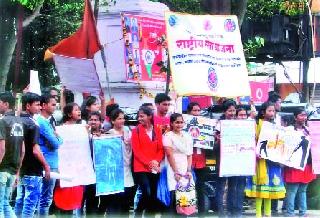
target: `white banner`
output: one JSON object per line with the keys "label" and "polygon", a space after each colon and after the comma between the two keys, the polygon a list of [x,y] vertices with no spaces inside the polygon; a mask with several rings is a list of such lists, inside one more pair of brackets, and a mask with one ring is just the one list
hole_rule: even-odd
{"label": "white banner", "polygon": [[223,177],[236,176],[251,176],[255,174],[256,158],[255,145],[256,147],[255,136],[255,125],[254,121],[246,120],[221,120],[221,131],[220,135],[221,139],[220,152],[220,165],[219,176]]}
{"label": "white banner", "polygon": [[60,147],[58,151],[59,159],[59,170],[60,174],[67,176],[71,181],[60,180],[60,187],[71,187],[81,185],[85,185],[94,184],[96,181],[95,173],[93,169],[93,162],[91,156],[91,152],[89,142],[89,137],[88,132],[85,126],[78,124],[70,125],[57,126],[56,130],[59,136],[63,139],[63,143]]}
{"label": "white banner", "polygon": [[59,55],[54,55],[54,60],[61,82],[66,88],[76,92],[85,93],[92,93],[98,95],[101,89],[98,75],[96,71],[94,60],[90,59],[81,59]]}
{"label": "white banner", "polygon": [[250,96],[250,89],[248,75],[238,23],[237,16],[190,15],[166,12],[165,17],[168,41],[169,55],[174,89],[180,96],[193,95],[202,95],[228,97],[246,96]]}
{"label": "white banner", "polygon": [[280,163],[290,167],[303,170],[306,164],[310,149],[310,145],[309,140],[301,131],[295,131],[292,126],[290,127],[280,127],[273,124],[269,122],[263,122],[262,128],[260,133],[256,152],[261,158],[268,159],[274,162]]}

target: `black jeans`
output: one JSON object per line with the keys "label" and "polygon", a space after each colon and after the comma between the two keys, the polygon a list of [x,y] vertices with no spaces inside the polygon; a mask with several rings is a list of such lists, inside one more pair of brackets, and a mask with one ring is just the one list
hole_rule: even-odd
{"label": "black jeans", "polygon": [[195,183],[197,196],[198,204],[198,211],[199,215],[202,215],[206,213],[205,208],[204,190],[204,186],[206,178],[206,175],[205,168],[200,168],[202,169],[194,169],[194,170],[196,177],[196,181]]}
{"label": "black jeans", "polygon": [[85,186],[84,199],[83,199],[85,206],[86,210],[86,214],[91,215],[95,214],[99,214],[103,215],[104,213],[105,212],[100,213],[98,209],[99,202],[99,198],[100,197],[96,196],[96,184],[90,184],[92,185],[87,185]]}
{"label": "black jeans", "polygon": [[137,206],[135,217],[142,217],[142,214],[145,209],[145,215],[154,215],[155,213],[160,211],[160,203],[157,198],[157,186],[159,179],[159,174],[156,174],[144,172],[136,172],[138,173],[134,173],[136,183],[140,188],[142,192],[142,195],[140,200]]}
{"label": "black jeans", "polygon": [[130,204],[131,205],[132,204],[132,200],[134,196],[133,193],[133,187],[129,187],[131,188],[125,188],[124,192],[108,195],[104,196],[100,196],[100,200],[99,211],[106,211],[107,217],[121,217],[121,218],[125,217],[129,217]]}

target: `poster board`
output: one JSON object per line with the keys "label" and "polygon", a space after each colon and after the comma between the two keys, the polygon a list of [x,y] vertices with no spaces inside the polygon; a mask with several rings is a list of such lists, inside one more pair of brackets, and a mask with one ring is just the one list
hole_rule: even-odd
{"label": "poster board", "polygon": [[302,131],[295,131],[292,126],[288,127],[284,127],[278,126],[269,122],[263,122],[257,145],[257,154],[262,158],[286,165],[286,166],[298,169],[303,170],[305,167],[310,150],[309,138],[303,135]]}
{"label": "poster board", "polygon": [[87,185],[96,183],[94,168],[93,170],[93,164],[91,156],[91,152],[89,142],[89,135],[87,130],[85,126],[80,124],[73,124],[71,125],[67,125],[57,126],[56,130],[58,134],[63,140],[63,144],[59,147],[58,151],[59,161],[59,173],[72,179],[68,180],[60,180],[60,187],[72,187],[82,185]]}
{"label": "poster board", "polygon": [[256,156],[255,125],[255,121],[251,120],[221,120],[221,131],[220,158],[220,166],[219,175],[220,177],[241,176],[250,176],[255,175],[256,167]]}
{"label": "poster board", "polygon": [[216,119],[212,119],[200,116],[196,116],[188,115],[184,114],[183,116],[185,123],[183,130],[189,133],[193,139],[194,143],[194,147],[198,148],[207,149],[211,149],[212,151],[214,144],[214,131],[217,121]]}
{"label": "poster board", "polygon": [[123,164],[122,141],[121,137],[117,136],[103,136],[99,137],[93,137],[93,145],[94,163],[96,174],[96,195],[107,195],[125,191],[124,190],[124,168]]}
{"label": "poster board", "polygon": [[318,121],[308,121],[309,131],[310,131],[311,147],[312,162],[312,166],[314,174],[320,174],[320,120],[316,120]]}

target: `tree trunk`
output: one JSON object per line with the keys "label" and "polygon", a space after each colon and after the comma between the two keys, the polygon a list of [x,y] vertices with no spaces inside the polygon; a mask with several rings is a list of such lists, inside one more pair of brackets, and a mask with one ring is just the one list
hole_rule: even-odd
{"label": "tree trunk", "polygon": [[239,26],[241,29],[242,22],[243,24],[244,17],[246,13],[246,11],[248,0],[238,0],[236,4],[236,7],[234,12],[237,16],[238,18]]}
{"label": "tree trunk", "polygon": [[[0,12],[1,16],[0,23],[0,77],[0,92],[4,91],[6,86],[7,78],[10,68],[11,61],[12,61],[17,41],[16,34],[17,29],[16,26],[16,13],[17,11],[15,7],[12,13],[12,5],[8,4],[6,5],[7,1],[0,0]],[[23,22],[23,27],[28,26],[36,17],[40,15],[40,10],[42,5],[41,3],[34,11],[30,16],[25,18]]]}
{"label": "tree trunk", "polygon": [[202,2],[201,2],[203,7],[209,14],[216,15],[230,15],[231,13],[231,0],[202,0]]}

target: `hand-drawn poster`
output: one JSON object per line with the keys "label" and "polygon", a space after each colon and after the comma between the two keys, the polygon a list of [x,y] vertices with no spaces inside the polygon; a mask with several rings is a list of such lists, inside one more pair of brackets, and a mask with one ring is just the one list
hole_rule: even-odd
{"label": "hand-drawn poster", "polygon": [[184,117],[185,125],[183,130],[187,132],[192,136],[194,143],[194,147],[198,148],[207,149],[213,149],[214,141],[214,130],[217,122],[218,121],[214,119],[210,119],[205,117],[188,115],[184,114],[183,117]]}
{"label": "hand-drawn poster", "polygon": [[59,136],[63,139],[63,143],[60,147],[58,151],[59,159],[59,173],[68,177],[71,181],[65,180],[60,180],[60,187],[70,187],[82,185],[87,185],[96,183],[94,168],[93,170],[93,164],[91,156],[91,152],[89,142],[89,135],[87,130],[85,126],[78,124],[74,124],[72,125],[67,125],[57,126],[56,130]]}
{"label": "hand-drawn poster", "polygon": [[309,129],[310,133],[311,145],[312,165],[313,170],[314,174],[320,174],[320,121],[318,120],[316,121],[308,121]]}
{"label": "hand-drawn poster", "polygon": [[264,122],[260,133],[259,138],[256,149],[257,154],[261,156],[261,158],[268,159],[274,162],[280,163],[290,167],[303,170],[306,164],[310,149],[310,145],[308,137],[304,136],[302,132],[296,131],[291,127],[280,127],[273,124],[269,122]]}
{"label": "hand-drawn poster", "polygon": [[254,121],[248,120],[221,120],[221,130],[220,159],[220,168],[219,175],[220,177],[241,176],[250,176],[255,175],[256,158],[256,154],[255,150],[256,148],[255,133],[255,125]]}
{"label": "hand-drawn poster", "polygon": [[165,12],[165,18],[171,71],[174,90],[181,96],[196,95],[201,95],[225,97],[250,96],[250,88],[248,75],[237,17],[229,15],[228,16],[198,15],[181,14],[170,12]]}
{"label": "hand-drawn poster", "polygon": [[122,141],[119,136],[104,136],[100,137],[95,137],[93,141],[94,161],[95,168],[96,172],[96,195],[107,195],[125,191],[124,190],[124,168],[123,164]]}
{"label": "hand-drawn poster", "polygon": [[165,40],[165,24],[164,20],[156,19],[148,17],[128,14],[123,14],[122,19],[122,23],[125,46],[125,61],[127,72],[127,80],[134,81],[132,80],[147,81],[159,81],[163,82],[166,81],[166,73],[161,70],[161,62],[167,67],[167,53],[165,48],[162,44],[162,41]]}

